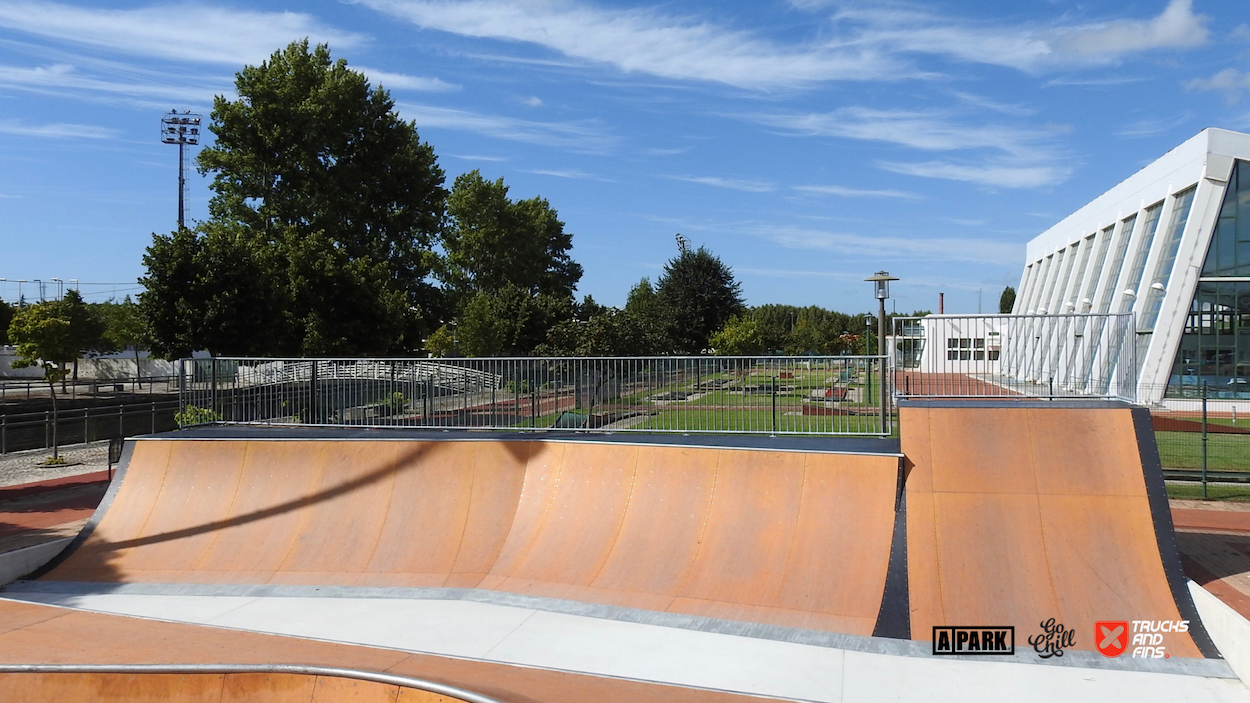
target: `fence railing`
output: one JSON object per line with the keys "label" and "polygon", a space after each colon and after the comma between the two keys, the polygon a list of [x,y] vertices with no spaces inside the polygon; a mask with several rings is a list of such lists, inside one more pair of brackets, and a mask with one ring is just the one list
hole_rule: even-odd
{"label": "fence railing", "polygon": [[882,436],[892,432],[891,412],[881,406],[884,356],[827,356],[811,357],[478,358],[474,359],[269,359],[241,358],[185,359],[177,363],[184,424],[217,423],[527,430],[555,429],[624,432],[741,433]]}
{"label": "fence railing", "polygon": [[[177,376],[160,376],[155,377],[112,379],[85,379],[75,380],[67,379],[63,382],[57,382],[56,389],[58,397],[71,399],[86,398],[96,398],[124,393],[130,395],[171,395],[178,392]],[[39,379],[14,378],[0,379],[0,402],[9,402],[51,397],[48,382]]]}
{"label": "fence railing", "polygon": [[1110,398],[1134,401],[1136,397],[1137,363],[1135,343],[1136,329],[1133,315],[1060,314],[1056,315],[938,315],[894,319],[893,353],[894,386],[900,397],[946,397],[969,398],[997,397],[1034,398]]}
{"label": "fence railing", "polygon": [[89,443],[95,441],[177,429],[175,416],[179,409],[178,401],[169,400],[61,410],[55,414],[51,411],[0,415],[0,454],[17,451],[52,447],[53,421],[57,423],[56,434],[58,446]]}

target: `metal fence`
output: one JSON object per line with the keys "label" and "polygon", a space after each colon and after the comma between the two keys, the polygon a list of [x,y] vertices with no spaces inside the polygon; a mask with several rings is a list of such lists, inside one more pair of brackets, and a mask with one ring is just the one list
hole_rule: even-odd
{"label": "metal fence", "polygon": [[1137,364],[1135,344],[1136,329],[1133,315],[1063,314],[1055,315],[938,315],[894,319],[893,354],[894,386],[899,396],[920,398],[933,397],[979,398],[988,397],[1045,398],[1110,398],[1135,401]]}
{"label": "metal fence", "polygon": [[52,411],[0,415],[0,454],[17,451],[52,447],[53,421],[57,423],[57,446],[88,443],[95,441],[177,429],[175,416],[179,409],[178,400],[59,410],[55,415]]}
{"label": "metal fence", "polygon": [[[1250,483],[1250,419],[1245,400],[1239,402],[1220,397],[1219,391],[1201,384],[1183,399],[1165,399],[1163,404],[1151,408],[1152,422],[1162,465],[1167,478],[1173,482],[1190,484],[1192,497],[1210,497],[1207,484],[1225,484],[1220,492],[1226,492],[1226,484],[1241,484],[1239,491],[1243,496]],[[1173,485],[1173,493],[1179,490]]]}
{"label": "metal fence", "polygon": [[271,359],[240,358],[184,359],[177,363],[183,424],[222,423],[528,430],[554,429],[636,432],[809,434],[882,436],[892,433],[891,408],[881,406],[884,356],[829,356],[813,357],[476,358],[472,359]]}
{"label": "metal fence", "polygon": [[[150,378],[98,379],[66,380],[56,384],[57,397],[71,399],[109,397],[119,394],[140,395],[171,395],[178,392],[177,376],[163,376]],[[0,403],[51,397],[48,383],[40,379],[20,379],[0,379]]]}

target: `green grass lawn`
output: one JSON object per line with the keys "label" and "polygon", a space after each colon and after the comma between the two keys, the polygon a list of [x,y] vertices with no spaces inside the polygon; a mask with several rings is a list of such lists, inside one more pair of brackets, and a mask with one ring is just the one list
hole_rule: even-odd
{"label": "green grass lawn", "polygon": [[[1225,484],[1215,485],[1209,484],[1207,490],[1207,499],[1243,502],[1250,502],[1250,485],[1229,485]],[[1189,484],[1167,483],[1167,491],[1170,498],[1187,499],[1202,499],[1202,486],[1197,484]]]}
{"label": "green grass lawn", "polygon": [[[1156,439],[1163,467],[1168,468],[1178,468],[1199,469],[1202,465],[1202,442],[1200,433],[1174,432],[1156,432]],[[1208,454],[1208,470],[1241,470],[1250,471],[1250,435],[1208,434],[1207,450]]]}

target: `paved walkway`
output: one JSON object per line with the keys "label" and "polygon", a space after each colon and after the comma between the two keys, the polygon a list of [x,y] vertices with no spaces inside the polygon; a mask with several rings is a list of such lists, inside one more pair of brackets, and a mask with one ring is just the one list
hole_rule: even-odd
{"label": "paved walkway", "polygon": [[1178,545],[1187,575],[1245,617],[1250,618],[1250,505],[1235,502],[1172,500],[1171,504]]}
{"label": "paved walkway", "polygon": [[108,441],[99,441],[86,444],[77,444],[61,447],[58,453],[70,463],[66,465],[48,466],[42,463],[53,454],[50,449],[38,449],[0,454],[0,487],[4,487],[44,481],[67,476],[73,476],[107,470],[108,448]]}

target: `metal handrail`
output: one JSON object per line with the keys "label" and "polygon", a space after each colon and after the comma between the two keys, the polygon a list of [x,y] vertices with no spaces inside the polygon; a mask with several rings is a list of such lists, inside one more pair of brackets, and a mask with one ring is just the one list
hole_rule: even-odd
{"label": "metal handrail", "polygon": [[416,678],[348,668],[279,664],[38,664],[0,664],[0,673],[53,673],[80,674],[89,673],[112,674],[233,674],[268,673],[340,677],[405,687],[456,698],[469,703],[503,703],[497,699],[456,687]]}

